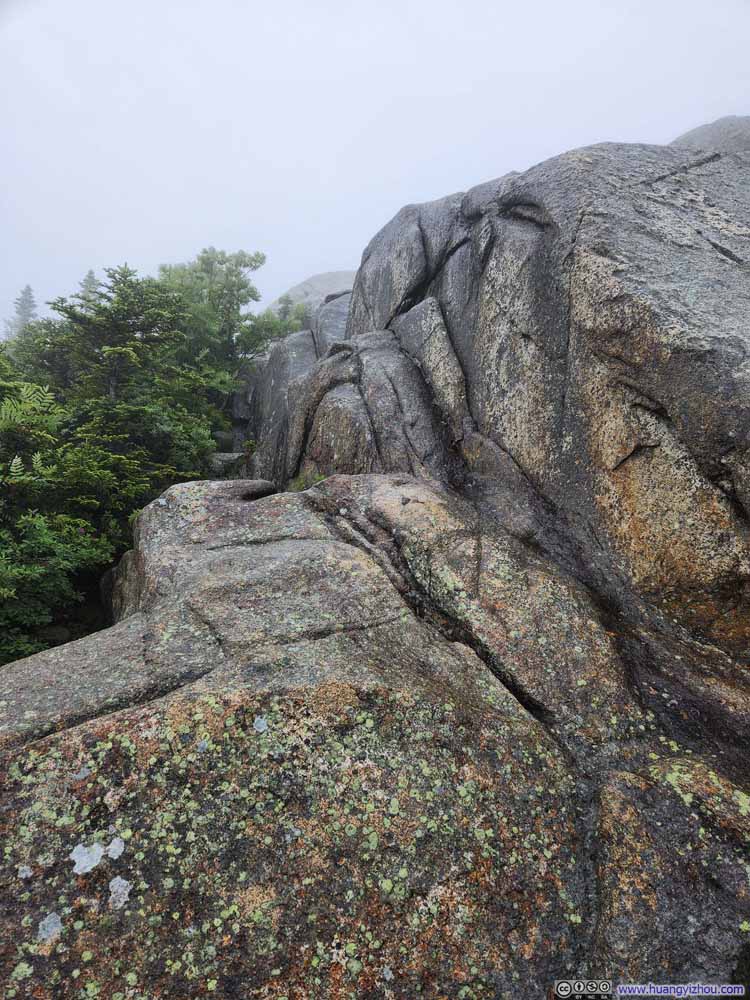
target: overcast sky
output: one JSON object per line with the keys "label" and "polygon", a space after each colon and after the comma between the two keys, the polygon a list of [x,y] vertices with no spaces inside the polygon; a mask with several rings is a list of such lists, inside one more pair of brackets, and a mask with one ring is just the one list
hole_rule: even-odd
{"label": "overcast sky", "polygon": [[39,301],[74,291],[85,270],[124,262],[152,274],[160,263],[187,260],[205,246],[266,252],[269,261],[256,278],[266,301],[315,272],[356,267],[367,240],[405,203],[428,200],[529,165],[569,148],[602,140],[665,142],[691,127],[728,113],[750,114],[750,2],[746,0],[404,0],[79,0],[0,0],[0,139],[2,143],[0,317],[8,316],[20,287],[30,282]]}

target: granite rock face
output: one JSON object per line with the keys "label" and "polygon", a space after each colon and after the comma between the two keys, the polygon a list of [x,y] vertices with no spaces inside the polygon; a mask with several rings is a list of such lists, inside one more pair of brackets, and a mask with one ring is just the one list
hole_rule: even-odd
{"label": "granite rock face", "polygon": [[[245,377],[242,389],[233,394],[231,407],[232,427],[232,447],[239,451],[244,450],[249,439],[261,448],[253,465],[276,474],[284,468],[275,466],[273,457],[283,442],[284,427],[288,416],[287,397],[296,380],[310,372],[317,361],[325,356],[329,345],[345,337],[354,272],[340,271],[316,275],[290,290],[289,296],[293,304],[305,304],[311,316],[311,329],[295,334],[271,346],[264,356],[255,361],[251,372]],[[274,310],[279,305],[276,301],[268,308]]]}
{"label": "granite rock face", "polygon": [[656,615],[717,650],[709,692],[697,668],[682,679],[704,708],[733,722],[746,685],[717,666],[723,655],[745,658],[748,638],[748,506],[750,499],[750,364],[748,358],[750,200],[747,183],[750,153],[696,152],[690,148],[605,145],[578,150],[469,192],[401,211],[366,248],[353,292],[345,344],[334,344],[309,373],[290,380],[261,376],[261,388],[272,389],[272,404],[260,402],[259,439],[274,441],[273,452],[261,447],[252,470],[282,486],[301,475],[306,480],[339,472],[385,471],[429,474],[459,489],[472,489],[496,498],[506,515],[516,486],[534,495],[538,508],[525,529],[547,540],[606,601],[638,618]]}
{"label": "granite rock face", "polygon": [[278,343],[253,376],[248,405],[254,479],[176,485],[141,513],[134,546],[113,576],[113,628],[8,666],[0,674],[0,843],[0,983],[9,997],[545,998],[555,978],[610,978],[622,982],[737,982],[750,986],[750,782],[748,778],[750,591],[750,155],[718,137],[666,147],[602,145],[576,151],[461,194],[403,210],[368,245],[352,291],[322,305],[312,328]]}

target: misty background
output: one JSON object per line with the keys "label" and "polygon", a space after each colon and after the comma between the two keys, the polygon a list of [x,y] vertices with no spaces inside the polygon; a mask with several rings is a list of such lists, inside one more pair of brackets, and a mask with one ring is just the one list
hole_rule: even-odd
{"label": "misty background", "polygon": [[155,273],[159,264],[189,260],[205,246],[266,252],[269,261],[255,276],[265,303],[315,272],[355,268],[368,239],[405,203],[429,200],[533,163],[572,147],[605,140],[665,143],[694,125],[750,110],[750,4],[745,0],[642,0],[538,0],[521,5],[483,0],[381,0],[376,4],[294,0],[130,0],[126,3],[78,0],[0,0],[0,87],[2,91],[2,268],[0,272],[0,319],[12,316],[14,297],[29,282],[39,303],[74,291],[86,271],[126,262],[143,273]]}

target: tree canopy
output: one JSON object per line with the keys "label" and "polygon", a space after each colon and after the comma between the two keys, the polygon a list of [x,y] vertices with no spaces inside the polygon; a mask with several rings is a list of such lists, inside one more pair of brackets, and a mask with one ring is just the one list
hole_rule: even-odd
{"label": "tree canopy", "polygon": [[101,280],[90,270],[75,293],[49,303],[53,316],[36,320],[32,295],[25,288],[16,302],[13,339],[0,347],[0,663],[37,651],[50,643],[50,626],[75,621],[74,607],[96,586],[100,574],[130,545],[132,516],[172,483],[209,476],[215,434],[228,429],[227,403],[242,371],[273,337],[285,335],[301,321],[299,313],[254,315],[248,307],[260,298],[251,276],[266,260],[261,253],[227,253],[209,247],[188,263],[162,266],[157,277],[142,277],[126,265],[105,269]]}

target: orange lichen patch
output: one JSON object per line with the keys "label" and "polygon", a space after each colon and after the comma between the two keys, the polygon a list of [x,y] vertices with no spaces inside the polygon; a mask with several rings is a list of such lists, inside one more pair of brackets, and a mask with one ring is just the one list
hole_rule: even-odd
{"label": "orange lichen patch", "polygon": [[686,451],[662,429],[659,445],[636,450],[616,468],[598,477],[601,488],[595,499],[606,518],[608,529],[623,553],[627,555],[636,585],[648,591],[682,588],[689,592],[701,585],[706,589],[719,585],[730,575],[746,570],[748,554],[734,514],[725,496],[702,477]]}
{"label": "orange lichen patch", "polygon": [[311,709],[319,714],[327,716],[334,715],[340,718],[344,717],[347,711],[358,708],[360,701],[359,695],[353,687],[349,684],[337,682],[328,682],[310,689],[308,702]]}
{"label": "orange lichen patch", "polygon": [[[750,572],[750,554],[743,530],[729,500],[721,490],[706,479],[686,447],[668,424],[646,406],[641,406],[636,391],[612,384],[612,367],[587,352],[585,366],[581,362],[579,391],[586,410],[585,441],[591,468],[593,497],[605,527],[619,553],[626,558],[635,585],[649,593],[673,592],[680,595],[707,593],[730,579],[738,581]],[[638,344],[643,350],[642,362],[654,363],[657,349],[667,353],[658,362],[667,363],[670,348],[657,345],[668,338],[665,331],[654,331],[647,324],[636,337],[628,336],[628,362],[638,360]]]}
{"label": "orange lichen patch", "polygon": [[619,776],[620,780],[610,781],[602,792],[599,822],[599,834],[605,844],[606,868],[603,873],[609,888],[604,904],[613,912],[625,910],[633,913],[644,907],[656,911],[657,900],[653,885],[653,877],[647,865],[643,864],[643,856],[651,848],[651,836],[636,806],[633,792],[644,791],[652,784],[645,779],[628,774]]}
{"label": "orange lichen patch", "polygon": [[622,970],[621,975],[635,974],[640,967],[637,943],[642,934],[657,934],[659,903],[656,886],[660,884],[663,874],[661,856],[656,852],[650,829],[636,805],[639,794],[653,786],[647,779],[627,773],[620,773],[610,778],[601,791],[598,830],[600,846],[598,869],[599,903],[595,952],[609,967],[612,963]]}
{"label": "orange lichen patch", "polygon": [[307,877],[317,879],[325,877],[329,869],[330,861],[327,852],[328,846],[327,842],[328,836],[325,825],[317,819],[304,817],[297,820],[297,828],[300,832],[300,839],[304,844],[304,854],[300,864],[300,872],[304,871]]}
{"label": "orange lichen patch", "polygon": [[[469,782],[473,783],[478,793],[489,790],[497,779],[495,775],[488,771],[487,767],[480,767],[474,762],[467,762],[458,770],[457,779],[461,782],[465,784]],[[480,734],[487,738],[490,734]]]}
{"label": "orange lichen patch", "polygon": [[208,736],[218,736],[224,732],[226,718],[253,699],[253,693],[246,690],[229,688],[219,697],[189,692],[177,694],[166,699],[164,715],[159,730],[161,737],[165,734],[174,739],[182,732],[199,730]]}
{"label": "orange lichen patch", "polygon": [[266,884],[256,884],[244,889],[228,893],[229,898],[233,900],[237,907],[240,916],[246,923],[258,919],[258,914],[269,921],[274,929],[278,929],[279,921],[279,908],[276,904],[277,894],[273,886]]}
{"label": "orange lichen patch", "polygon": [[[687,588],[677,593],[669,591],[663,594],[649,595],[670,618],[678,618],[706,639],[740,655],[745,653],[750,642],[750,596],[747,578],[730,579],[713,593],[701,592],[695,593]],[[738,663],[736,668],[744,683],[749,682],[748,667]]]}

